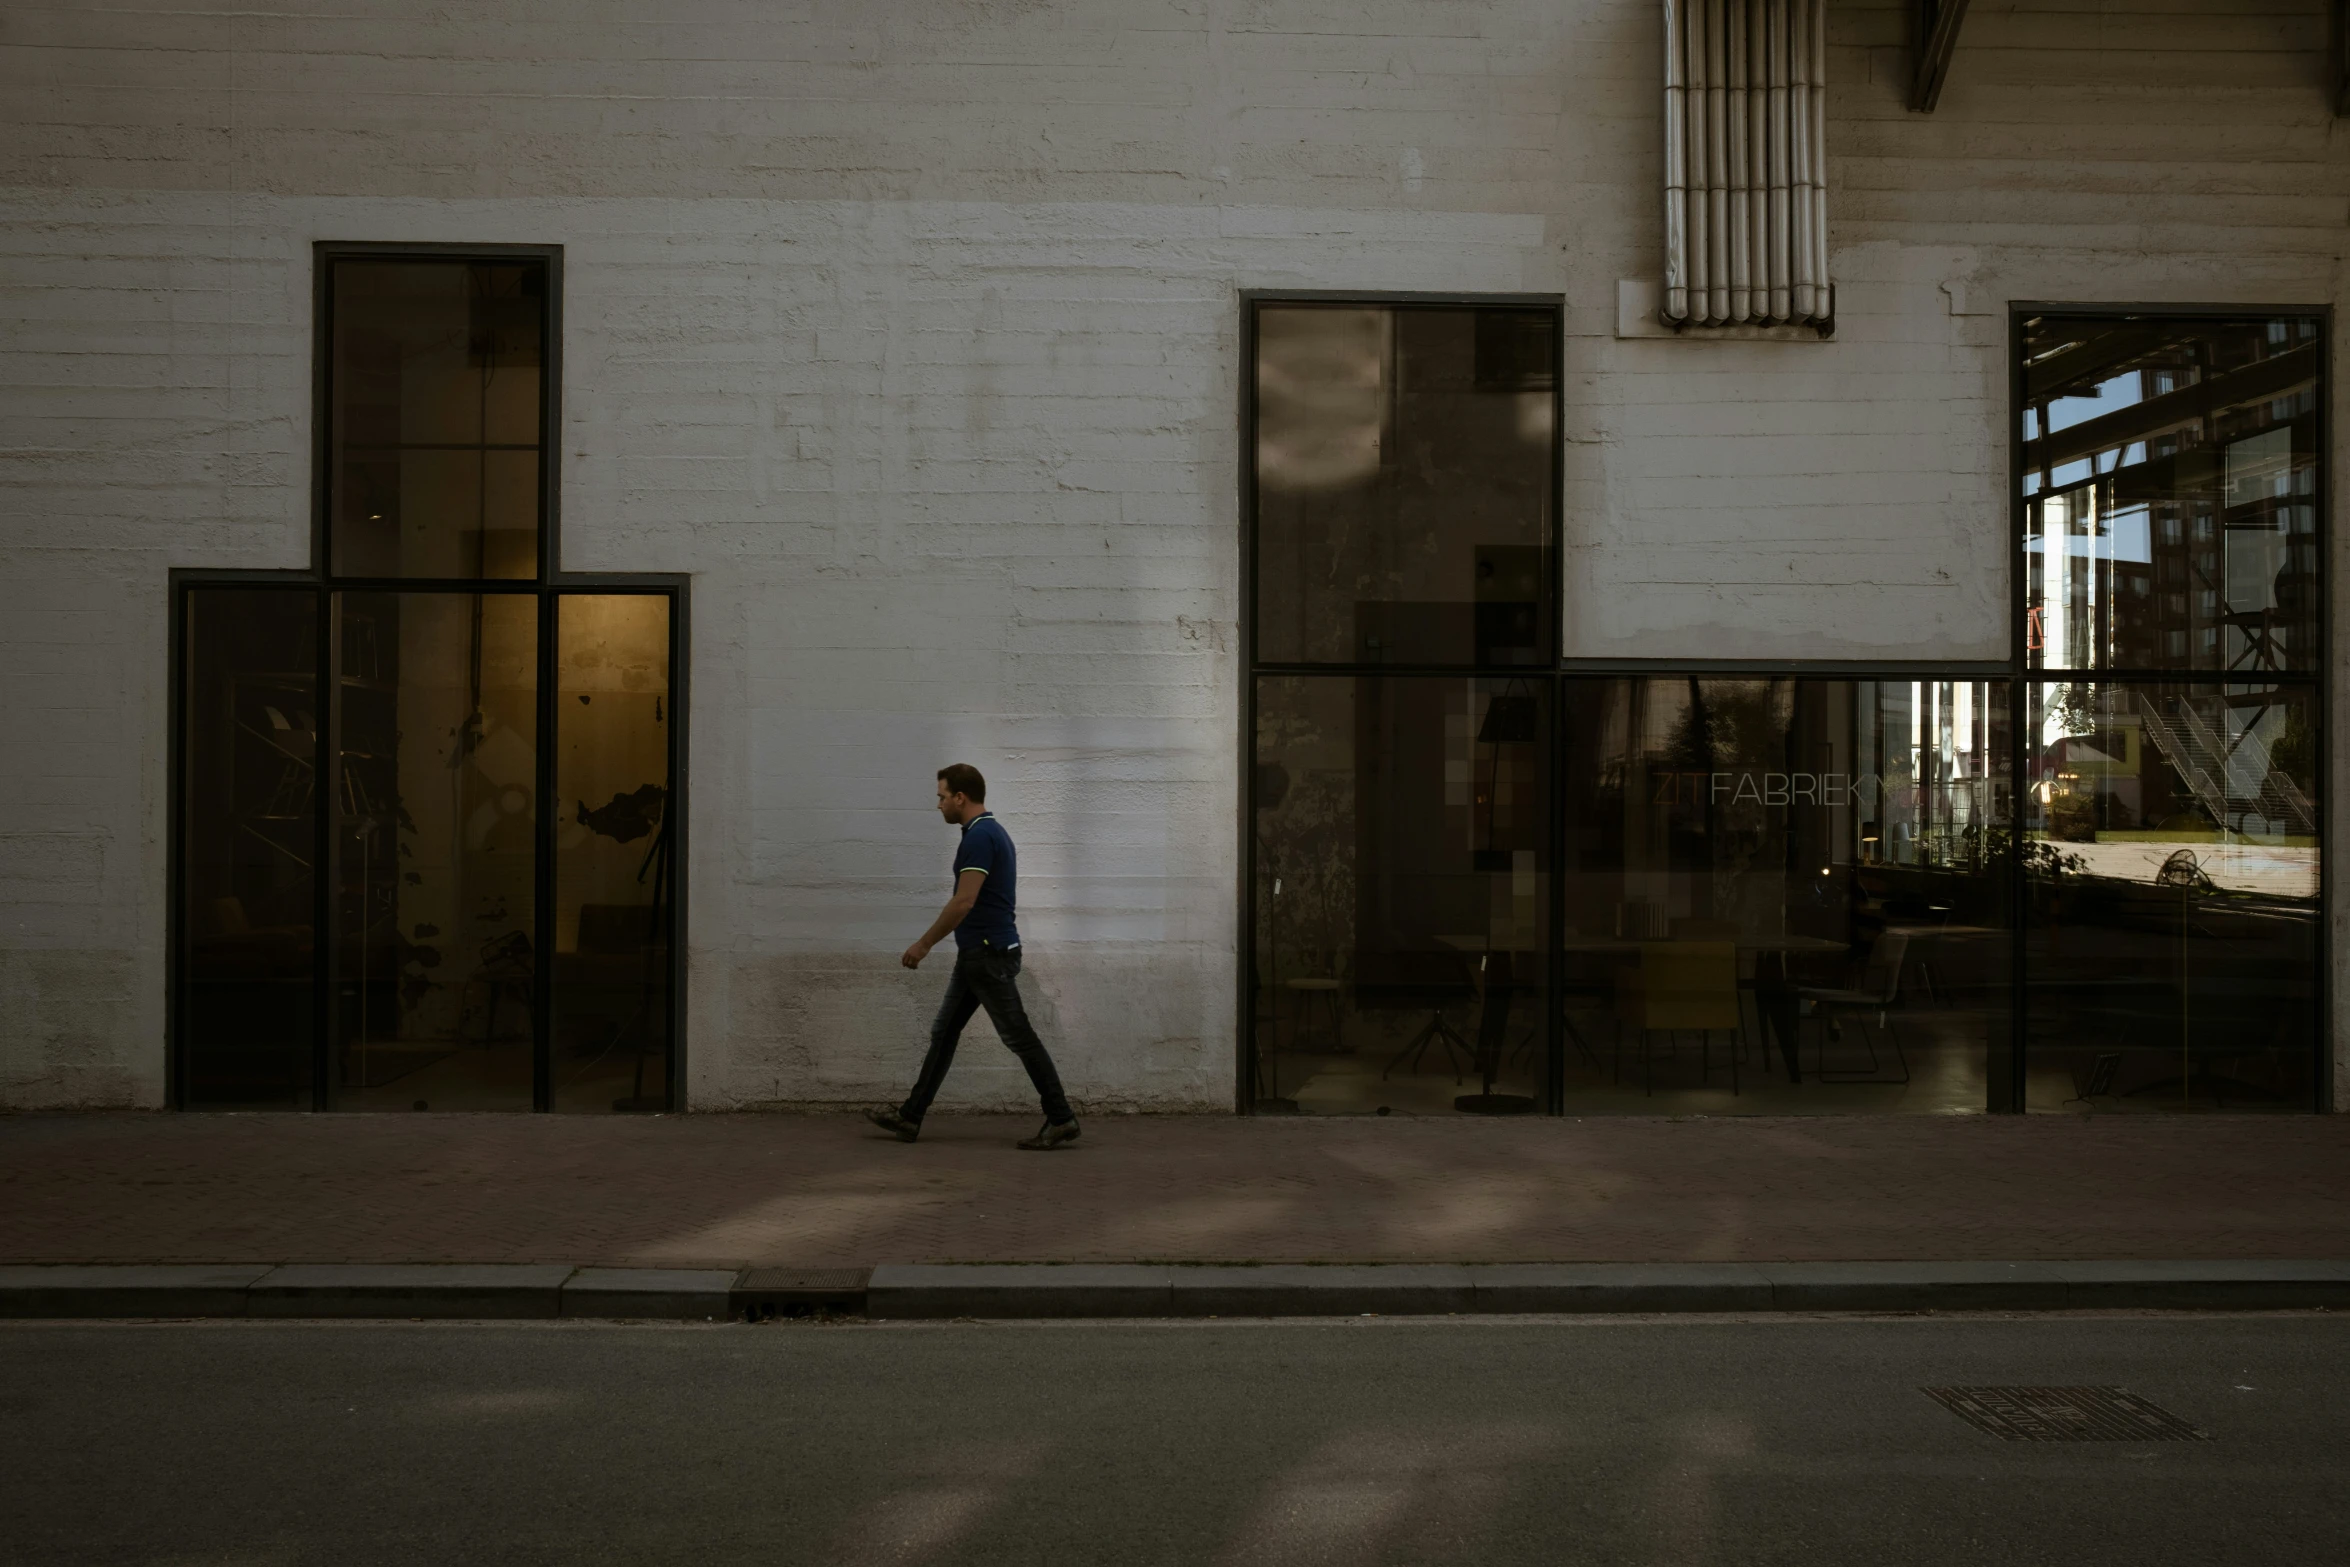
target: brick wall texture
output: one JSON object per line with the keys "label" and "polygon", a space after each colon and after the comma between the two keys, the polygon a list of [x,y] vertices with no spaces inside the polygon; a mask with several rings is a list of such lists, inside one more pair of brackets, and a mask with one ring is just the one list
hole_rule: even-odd
{"label": "brick wall texture", "polygon": [[[1239,831],[1238,293],[1249,288],[1550,292],[1567,302],[1565,596],[1571,653],[1651,657],[2002,657],[2007,647],[2006,302],[2017,300],[2331,303],[2341,292],[2350,148],[2330,110],[2323,0],[2033,0],[1971,14],[1937,114],[1906,113],[1906,11],[1894,0],[1836,0],[1828,57],[1834,342],[1700,343],[1615,336],[1616,283],[1661,271],[1656,0],[895,0],[878,5],[365,0],[327,12],[61,4],[0,7],[0,458],[0,1105],[151,1105],[163,1099],[168,569],[301,566],[309,551],[310,247],[317,240],[532,242],[566,246],[562,552],[567,568],[692,572],[689,1099],[702,1108],[882,1097],[904,1082],[941,976],[894,965],[943,893],[944,832],[926,805],[936,764],[978,762],[1020,841],[1036,1009],[1082,1102],[1160,1108],[1229,1106],[1233,1094]],[[1016,1105],[1026,1082],[992,1047],[967,1056],[952,1102]]]}

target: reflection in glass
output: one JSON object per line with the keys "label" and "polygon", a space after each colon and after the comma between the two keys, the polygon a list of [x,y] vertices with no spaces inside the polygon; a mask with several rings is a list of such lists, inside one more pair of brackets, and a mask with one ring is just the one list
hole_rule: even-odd
{"label": "reflection in glass", "polygon": [[336,788],[336,1103],[345,1108],[530,1109],[533,1098],[537,608],[531,595],[349,593],[337,595]]}
{"label": "reflection in glass", "polygon": [[312,1080],[316,726],[316,594],[305,589],[194,589],[186,598],[182,775],[182,875],[178,963],[184,1001],[177,1040],[184,1102],[211,1107],[308,1107]]}
{"label": "reflection in glass", "polygon": [[1545,1096],[1546,1046],[1542,1012],[1545,828],[1541,781],[1549,733],[1546,684],[1529,678],[1265,677],[1259,680],[1254,787],[1255,1081],[1248,1090],[1261,1108],[1327,1113],[1512,1113],[1540,1109]]}
{"label": "reflection in glass", "polygon": [[2314,787],[2318,728],[2314,691],[2272,685],[2051,683],[2028,687],[2026,895],[2027,1099],[2029,1109],[2309,1109],[2313,1103],[2320,948],[2319,843]]}
{"label": "reflection in glass", "polygon": [[1555,343],[1555,314],[1545,310],[1266,305],[1256,313],[1257,658],[1265,662],[1546,664]]}
{"label": "reflection in glass", "polygon": [[2223,670],[2242,673],[2314,668],[2319,657],[2318,491],[2321,318],[2297,317],[2237,321],[2049,316],[2025,324],[2021,422],[2027,655],[2032,668]]}
{"label": "reflection in glass", "polygon": [[1561,786],[1566,1105],[1570,1113],[1672,1109],[1789,1113],[1821,1111],[1984,1111],[2003,1091],[2009,1039],[2009,737],[2002,686],[1964,682],[1635,678],[1566,681],[1562,705],[1566,770]]}
{"label": "reflection in glass", "polygon": [[674,904],[670,831],[669,600],[655,595],[564,595],[558,608],[553,1036],[553,1097],[556,1110],[662,1110],[667,1108],[670,929]]}
{"label": "reflection in glass", "polygon": [[333,571],[340,575],[457,578],[530,578],[537,570],[541,472],[541,388],[546,295],[544,263],[337,259],[331,265],[330,469]]}

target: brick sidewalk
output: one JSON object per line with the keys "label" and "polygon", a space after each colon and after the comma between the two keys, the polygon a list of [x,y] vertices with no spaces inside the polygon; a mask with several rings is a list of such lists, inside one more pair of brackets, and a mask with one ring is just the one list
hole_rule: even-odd
{"label": "brick sidewalk", "polygon": [[737,1267],[963,1260],[1656,1261],[2350,1258],[2350,1117],[1377,1120],[1098,1117],[1078,1150],[1035,1156],[1009,1147],[1033,1119],[939,1115],[912,1148],[884,1138],[853,1116],[158,1116],[0,1116],[0,1262],[450,1261]]}

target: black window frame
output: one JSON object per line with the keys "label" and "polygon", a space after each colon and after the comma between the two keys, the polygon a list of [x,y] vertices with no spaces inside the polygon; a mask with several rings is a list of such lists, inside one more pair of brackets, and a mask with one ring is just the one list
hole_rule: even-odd
{"label": "black window frame", "polygon": [[[175,1109],[189,1108],[184,964],[186,861],[185,707],[187,608],[191,593],[235,586],[306,591],[315,596],[319,708],[313,778],[334,776],[334,689],[340,652],[333,630],[336,594],[366,592],[528,596],[537,601],[537,771],[532,1010],[533,1112],[548,1112],[552,1099],[553,931],[557,664],[562,599],[571,595],[663,597],[669,605],[668,769],[669,895],[664,1102],[673,1110],[683,1105],[688,1047],[683,987],[687,937],[690,578],[686,573],[566,571],[561,564],[560,493],[562,447],[563,249],[561,245],[322,241],[312,245],[310,564],[296,569],[173,568],[169,574],[168,823],[166,877],[166,1101]],[[333,263],[344,259],[442,262],[538,261],[545,268],[545,319],[541,350],[539,523],[534,576],[527,578],[446,578],[339,575],[332,570]],[[333,812],[320,788],[314,824],[311,1111],[330,1110],[335,985]]]}

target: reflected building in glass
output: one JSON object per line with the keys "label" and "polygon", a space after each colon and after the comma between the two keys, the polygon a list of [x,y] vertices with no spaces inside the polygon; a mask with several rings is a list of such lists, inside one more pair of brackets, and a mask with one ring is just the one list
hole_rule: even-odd
{"label": "reflected building in glass", "polygon": [[2155,317],[2035,315],[2021,323],[2018,474],[2024,512],[2023,579],[2025,660],[2031,669],[2271,672],[2314,670],[2320,654],[2318,526],[2320,319],[2312,317],[2237,320]]}

